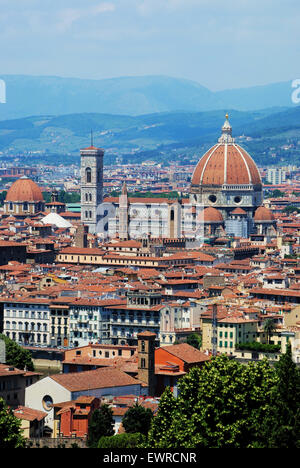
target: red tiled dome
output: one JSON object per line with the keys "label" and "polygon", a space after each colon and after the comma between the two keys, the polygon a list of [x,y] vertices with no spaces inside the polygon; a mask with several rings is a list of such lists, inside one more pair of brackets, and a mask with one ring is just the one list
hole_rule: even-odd
{"label": "red tiled dome", "polygon": [[203,220],[203,221],[207,223],[210,222],[223,222],[223,217],[220,211],[213,207],[207,207],[200,213],[199,218]]}
{"label": "red tiled dome", "polygon": [[219,143],[206,152],[197,164],[192,177],[191,185],[221,185],[225,184],[234,185],[242,185],[246,184],[261,185],[261,178],[259,172],[255,163],[247,152],[237,144],[233,143],[228,144],[224,143]]}
{"label": "red tiled dome", "polygon": [[256,222],[259,221],[274,221],[275,218],[274,217],[273,213],[268,209],[263,206],[262,206],[258,208],[257,209],[255,212],[254,219]]}
{"label": "red tiled dome", "polygon": [[230,185],[262,185],[261,178],[257,167],[255,163],[248,153],[241,147],[235,143],[232,137],[232,129],[228,121],[228,115],[226,115],[226,120],[222,128],[222,134],[217,144],[207,151],[198,163],[194,171],[191,182],[192,185],[206,185],[221,186],[225,184]]}
{"label": "red tiled dome", "polygon": [[44,202],[43,196],[41,190],[37,184],[30,179],[24,176],[13,183],[7,193],[5,201],[14,202]]}

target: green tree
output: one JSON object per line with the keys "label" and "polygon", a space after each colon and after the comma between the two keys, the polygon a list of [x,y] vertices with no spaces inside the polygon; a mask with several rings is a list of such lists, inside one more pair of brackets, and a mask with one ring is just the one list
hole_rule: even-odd
{"label": "green tree", "polygon": [[278,198],[285,197],[285,193],[279,190],[280,189],[275,189],[275,190],[271,192],[270,197],[273,198]]}
{"label": "green tree", "polygon": [[268,448],[300,448],[300,371],[292,359],[291,345],[289,343],[286,353],[281,356],[279,362],[275,365],[276,373],[278,377],[277,385],[273,389],[271,402],[267,416],[261,428],[262,433],[265,437]]}
{"label": "green tree", "polygon": [[23,432],[21,428],[21,421],[15,417],[11,409],[10,410],[4,400],[0,397],[0,449],[7,448],[25,448],[25,439],[23,436]]}
{"label": "green tree", "polygon": [[187,343],[192,346],[198,349],[200,349],[202,341],[201,336],[197,335],[199,334],[193,333],[189,335],[188,336],[186,340],[186,344]]}
{"label": "green tree", "polygon": [[88,432],[88,446],[92,448],[96,448],[101,437],[106,436],[110,436],[114,435],[114,422],[112,409],[106,404],[104,404],[100,406],[100,408],[95,410],[92,415],[89,423]]}
{"label": "green tree", "polygon": [[179,395],[175,403],[170,393],[165,392],[162,396],[157,414],[153,420],[148,436],[146,446],[152,448],[180,447],[185,448],[249,448],[261,445],[260,426],[266,415],[271,398],[271,393],[277,381],[275,371],[266,360],[256,363],[242,364],[223,355],[210,360],[201,368],[194,368],[179,381]]}
{"label": "green tree", "polygon": [[[164,448],[172,448],[174,443],[176,445],[175,434],[173,439],[171,432],[169,432],[171,420],[170,415],[175,412],[177,401],[170,389],[168,386],[161,397],[159,404],[159,410],[155,417],[155,423],[151,425],[148,435],[148,438],[151,442],[151,448],[157,447]],[[146,444],[140,445],[147,447],[149,442],[144,443]]]}
{"label": "green tree", "polygon": [[113,436],[108,437],[104,436],[99,439],[98,448],[133,448],[137,447],[143,443],[146,437],[139,433],[124,433],[122,434],[117,434]]}
{"label": "green tree", "polygon": [[151,409],[145,408],[137,403],[136,403],[131,407],[129,408],[122,419],[122,423],[124,428],[127,433],[139,433],[147,435],[150,427],[153,416]]}
{"label": "green tree", "polygon": [[32,359],[31,352],[23,348],[14,341],[4,335],[0,334],[0,338],[5,342],[6,350],[6,364],[10,365],[22,370],[26,368],[26,369],[30,371],[34,371],[34,365]]}
{"label": "green tree", "polygon": [[270,339],[272,334],[275,329],[275,325],[273,320],[272,319],[268,319],[264,322],[263,327],[264,330],[267,334],[268,340],[268,344],[270,344]]}
{"label": "green tree", "polygon": [[283,210],[283,212],[285,212],[289,214],[294,212],[299,213],[300,211],[298,207],[291,205],[286,206]]}

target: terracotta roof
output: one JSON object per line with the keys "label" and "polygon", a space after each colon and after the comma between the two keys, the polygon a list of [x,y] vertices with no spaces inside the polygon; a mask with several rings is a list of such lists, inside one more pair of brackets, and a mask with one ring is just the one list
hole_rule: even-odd
{"label": "terracotta roof", "polygon": [[124,386],[139,385],[140,382],[121,371],[114,368],[99,368],[99,369],[88,371],[63,374],[58,374],[52,375],[49,377],[71,392],[96,389],[99,388],[106,388]]}
{"label": "terracotta roof", "polygon": [[170,345],[165,347],[161,347],[161,348],[180,359],[187,363],[192,363],[201,362],[205,361],[210,360],[210,357],[204,353],[191,346],[186,343],[180,343],[182,344],[174,345]]}
{"label": "terracotta roof", "polygon": [[200,217],[203,216],[204,222],[223,222],[223,217],[220,211],[213,207],[208,207],[204,209],[202,213],[200,213]]}
{"label": "terracotta roof", "polygon": [[30,179],[26,177],[22,177],[13,183],[7,193],[5,201],[14,202],[40,202],[44,201],[43,196],[41,190],[37,184]]}
{"label": "terracotta roof", "polygon": [[14,411],[14,416],[18,418],[19,419],[21,419],[29,421],[35,421],[35,420],[39,421],[43,419],[47,416],[47,413],[42,411],[36,410],[28,407],[22,406],[18,406]]}
{"label": "terracotta roof", "polygon": [[275,219],[273,213],[268,209],[262,206],[258,208],[257,209],[255,212],[254,219],[256,221],[272,221]]}
{"label": "terracotta roof", "polygon": [[225,184],[235,185],[248,184],[261,184],[261,178],[259,172],[255,163],[250,156],[245,150],[235,143],[227,144],[222,143],[215,145],[207,151],[197,164],[193,174],[191,184],[194,185],[217,185],[219,186]]}
{"label": "terracotta roof", "polygon": [[241,215],[247,214],[246,211],[239,207],[235,208],[231,213],[231,214],[235,214],[239,215],[237,214],[243,214]]}
{"label": "terracotta roof", "polygon": [[105,151],[101,148],[96,147],[92,145],[86,148],[81,149],[81,151]]}
{"label": "terracotta roof", "polygon": [[7,364],[0,364],[0,377],[14,375],[25,375],[25,371],[23,370],[18,369],[13,366],[11,366]]}

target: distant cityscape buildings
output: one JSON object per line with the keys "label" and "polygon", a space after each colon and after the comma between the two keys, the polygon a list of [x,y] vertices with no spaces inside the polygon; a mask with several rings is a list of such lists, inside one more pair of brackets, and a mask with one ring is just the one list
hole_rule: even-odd
{"label": "distant cityscape buildings", "polygon": [[267,173],[267,181],[273,185],[279,185],[287,181],[287,176],[286,171],[280,168],[268,168]]}

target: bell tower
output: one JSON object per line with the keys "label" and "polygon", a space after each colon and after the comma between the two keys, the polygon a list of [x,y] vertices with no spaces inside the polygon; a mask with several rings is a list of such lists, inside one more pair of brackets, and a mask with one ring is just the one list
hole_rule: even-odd
{"label": "bell tower", "polygon": [[128,240],[129,238],[128,227],[128,194],[127,189],[126,182],[124,182],[121,195],[120,194],[119,201],[119,236],[120,240]]}
{"label": "bell tower", "polygon": [[137,335],[138,339],[138,379],[146,384],[148,388],[148,396],[155,396],[155,388],[156,384],[155,375],[155,344],[156,334],[148,331],[144,331]]}
{"label": "bell tower", "polygon": [[93,145],[93,140],[91,137],[91,146],[80,151],[81,159],[81,222],[88,226],[89,232],[95,234],[98,221],[99,221],[99,216],[97,213],[97,206],[103,202],[103,162],[104,150]]}

